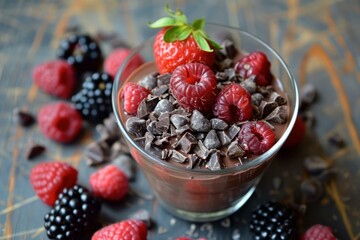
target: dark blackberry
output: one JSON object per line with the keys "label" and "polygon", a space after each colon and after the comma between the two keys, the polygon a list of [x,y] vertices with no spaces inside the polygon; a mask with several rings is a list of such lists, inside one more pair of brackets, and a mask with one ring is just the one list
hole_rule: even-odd
{"label": "dark blackberry", "polygon": [[100,211],[100,201],[91,195],[88,190],[76,184],[73,188],[69,189],[65,188],[56,201],[53,209],[45,215],[44,220],[45,220],[44,225],[48,238],[60,240],[69,239],[79,239],[87,227],[91,226],[94,220]]}
{"label": "dark blackberry", "polygon": [[73,96],[71,100],[74,104],[76,109],[80,112],[84,119],[92,123],[97,123],[101,122],[104,118],[108,117],[112,111],[111,96],[113,81],[111,76],[106,73],[101,72],[97,72],[86,76],[81,89],[78,93]]}
{"label": "dark blackberry", "polygon": [[57,50],[57,56],[58,58],[66,60],[69,64],[73,66],[75,70],[79,73],[90,71],[97,71],[101,67],[103,58],[102,57],[101,49],[100,48],[96,41],[92,39],[89,35],[81,34],[83,35],[72,35],[66,39],[61,42],[59,47]]}
{"label": "dark blackberry", "polygon": [[267,204],[261,205],[252,213],[250,225],[250,229],[254,235],[254,239],[259,240],[292,240],[297,239],[296,219],[295,212],[290,208],[282,204],[275,202],[269,201]]}

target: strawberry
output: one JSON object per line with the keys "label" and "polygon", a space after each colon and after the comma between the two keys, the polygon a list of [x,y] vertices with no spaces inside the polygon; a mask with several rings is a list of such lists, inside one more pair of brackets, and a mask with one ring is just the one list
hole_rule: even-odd
{"label": "strawberry", "polygon": [[76,183],[78,174],[77,170],[68,164],[63,162],[54,161],[52,162],[47,162],[41,163],[37,165],[31,170],[30,175],[30,182],[33,187],[35,192],[41,200],[45,203],[50,206],[54,206],[59,194],[66,188],[72,188]]}
{"label": "strawberry", "polygon": [[153,46],[153,51],[156,65],[160,74],[167,73],[167,72],[171,73],[177,66],[192,62],[197,62],[202,63],[210,67],[214,66],[215,60],[215,54],[214,49],[220,49],[221,47],[214,41],[209,38],[204,31],[205,21],[204,19],[197,19],[191,24],[188,23],[187,18],[182,11],[178,10],[174,12],[166,5],[166,12],[171,16],[162,18],[148,25],[152,28],[164,28],[158,32],[155,38]]}
{"label": "strawberry", "polygon": [[120,222],[112,224],[99,230],[92,236],[91,240],[118,240],[122,239],[137,240],[146,240],[147,238],[147,228],[146,223],[140,220],[125,220]]}

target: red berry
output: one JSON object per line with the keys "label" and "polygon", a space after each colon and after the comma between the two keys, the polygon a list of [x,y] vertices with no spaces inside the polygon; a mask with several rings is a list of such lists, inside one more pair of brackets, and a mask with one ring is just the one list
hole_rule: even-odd
{"label": "red berry", "polygon": [[90,177],[90,184],[94,193],[94,195],[110,201],[117,201],[123,199],[126,195],[128,191],[128,180],[126,176],[120,169],[113,165],[109,165],[105,167],[94,173]]}
{"label": "red berry", "polygon": [[266,122],[262,121],[249,121],[251,122],[244,123],[241,128],[238,139],[241,147],[246,151],[259,155],[265,152],[271,148],[275,144],[275,140],[276,136],[273,130]]}
{"label": "red berry", "polygon": [[54,161],[55,162],[46,162],[38,164],[31,170],[30,175],[30,182],[33,187],[35,192],[41,200],[45,203],[50,206],[54,206],[59,194],[66,188],[72,188],[76,184],[77,180],[78,171],[67,163]]}
{"label": "red berry", "polygon": [[[126,58],[126,57],[130,55],[131,51],[130,49],[123,48],[120,48],[116,49],[111,53],[109,55],[106,59],[104,63],[104,70],[115,79],[115,77],[122,64]],[[144,62],[140,55],[136,54],[132,58],[127,64],[125,68],[121,77],[122,82],[123,81],[127,81],[126,80],[131,73],[137,68],[143,64]]]}
{"label": "red berry", "polygon": [[302,237],[301,239],[304,240],[336,240],[336,237],[333,235],[332,230],[331,228],[320,224],[317,224],[308,229]]}
{"label": "red berry", "polygon": [[215,60],[215,52],[207,52],[201,49],[200,48],[195,41],[193,36],[191,35],[187,38],[185,40],[168,43],[164,41],[164,34],[168,28],[164,28],[156,35],[153,46],[153,50],[156,64],[160,74],[166,73],[170,73],[177,67],[184,64],[192,62],[197,62],[202,63],[210,67],[214,66]]}
{"label": "red berry", "polygon": [[128,82],[124,87],[122,91],[121,90],[120,98],[124,100],[124,109],[127,113],[132,115],[136,115],[137,111],[137,109],[142,100],[146,98],[150,93],[150,91],[144,87],[137,84],[136,83]]}
{"label": "red berry", "polygon": [[272,77],[272,75],[270,69],[271,64],[266,55],[262,52],[253,52],[243,57],[239,60],[235,66],[236,71],[240,73],[238,74],[245,79],[250,77],[251,76],[256,76],[255,81],[258,85],[263,86],[270,84]]}
{"label": "red berry", "polygon": [[54,96],[55,96],[67,99],[71,97],[75,89],[76,81],[75,73],[71,65],[69,65],[66,61],[62,60],[57,60],[53,61],[49,61],[35,67],[32,75],[34,83],[41,89],[45,92]]}
{"label": "red berry", "polygon": [[289,135],[284,144],[284,147],[293,147],[299,144],[304,137],[306,133],[306,126],[304,120],[303,121],[302,117],[298,116],[296,120],[293,128]]}
{"label": "red berry", "polygon": [[229,123],[232,123],[238,121],[242,121],[249,120],[252,116],[252,110],[251,97],[248,91],[247,91],[241,86],[237,84],[230,84],[225,87],[219,94],[217,97],[213,110],[214,115],[223,120]]}
{"label": "red berry", "polygon": [[170,82],[170,89],[173,95],[176,99],[181,107],[189,111],[192,111],[196,109],[202,112],[206,112],[210,110],[212,106],[213,102],[216,97],[216,87],[217,81],[215,76],[212,70],[207,66],[203,64],[199,63],[189,63],[184,65],[178,66],[174,71],[171,77]]}
{"label": "red berry", "polygon": [[70,142],[76,139],[79,135],[81,131],[82,127],[82,119],[80,113],[70,104],[63,102],[53,103],[42,106],[38,114],[38,118],[39,124],[40,129],[45,136],[51,139],[59,142],[66,143]]}
{"label": "red berry", "polygon": [[125,220],[120,222],[119,222],[108,226],[101,229],[94,233],[94,234],[91,239],[94,240],[117,240],[121,239],[138,240],[146,240],[147,238],[147,228],[146,224],[142,221],[138,220]]}

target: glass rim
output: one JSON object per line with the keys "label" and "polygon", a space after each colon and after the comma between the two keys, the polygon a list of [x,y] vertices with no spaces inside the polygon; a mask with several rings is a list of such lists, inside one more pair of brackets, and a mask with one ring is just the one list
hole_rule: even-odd
{"label": "glass rim", "polygon": [[288,76],[290,80],[291,86],[294,92],[294,110],[287,127],[283,134],[273,146],[267,151],[261,155],[253,159],[238,166],[216,170],[200,169],[191,169],[175,165],[154,156],[150,155],[147,151],[134,141],[132,137],[130,136],[121,120],[120,116],[118,112],[119,107],[118,100],[118,92],[122,89],[120,78],[124,68],[135,55],[148,44],[152,43],[155,37],[155,35],[145,40],[139,45],[131,50],[131,53],[126,58],[120,67],[115,77],[112,92],[112,106],[116,120],[122,134],[128,143],[129,143],[138,151],[143,155],[146,160],[155,163],[172,170],[189,174],[212,175],[227,174],[231,174],[249,170],[258,166],[263,163],[277,153],[288,137],[295,123],[297,117],[299,105],[299,94],[295,78],[290,71],[288,66],[278,53],[265,42],[251,33],[239,28],[215,23],[208,23],[206,25],[224,28],[230,30],[236,31],[241,35],[245,35],[258,43],[267,49],[278,60]]}

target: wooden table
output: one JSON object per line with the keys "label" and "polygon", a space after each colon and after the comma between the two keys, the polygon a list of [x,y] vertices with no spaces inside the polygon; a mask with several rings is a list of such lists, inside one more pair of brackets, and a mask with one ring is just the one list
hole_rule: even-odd
{"label": "wooden table", "polygon": [[[288,200],[297,195],[301,179],[307,178],[303,166],[303,158],[312,155],[320,155],[329,160],[337,171],[337,178],[326,184],[324,196],[317,202],[308,204],[301,226],[302,230],[317,223],[331,226],[339,239],[360,239],[360,140],[359,136],[360,128],[360,33],[358,25],[360,21],[360,2],[355,0],[301,1],[294,0],[260,1],[215,1],[185,1],[179,0],[170,4],[184,10],[190,19],[204,15],[208,21],[242,28],[258,36],[267,42],[283,56],[301,86],[308,82],[313,84],[318,90],[319,97],[311,109],[317,120],[316,127],[307,131],[306,137],[298,147],[290,151],[283,150],[268,170],[251,200],[235,214],[224,220],[212,223],[196,224],[174,218],[159,206],[156,200],[147,200],[132,194],[121,204],[103,207],[102,218],[105,224],[126,218],[137,209],[144,208],[150,212],[156,225],[149,231],[148,239],[172,239],[183,235],[213,239],[251,239],[247,224],[251,212],[257,204],[265,202],[269,199]],[[68,25],[79,25],[83,31],[93,34],[99,30],[115,31],[134,46],[156,32],[144,24],[165,15],[163,9],[165,2],[159,0],[147,1],[95,1],[56,1],[16,0],[0,2],[0,131],[0,239],[47,239],[43,229],[43,215],[50,210],[35,196],[29,182],[29,171],[37,163],[54,159],[67,161],[79,169],[79,182],[87,185],[89,175],[96,169],[86,166],[83,154],[84,146],[92,140],[92,133],[89,129],[78,143],[70,145],[60,145],[45,138],[36,124],[29,128],[23,128],[14,123],[12,113],[15,107],[26,109],[35,114],[43,104],[56,100],[41,92],[32,84],[31,73],[34,66],[44,61],[55,58],[55,50]],[[25,153],[30,141],[46,145],[46,153],[33,161],[26,161]],[[337,148],[329,144],[327,137],[336,132],[345,139],[345,148]],[[148,186],[140,172],[131,187],[147,192]],[[274,179],[282,183],[279,189],[274,188]]]}

